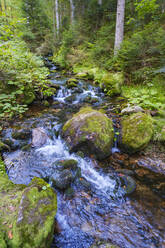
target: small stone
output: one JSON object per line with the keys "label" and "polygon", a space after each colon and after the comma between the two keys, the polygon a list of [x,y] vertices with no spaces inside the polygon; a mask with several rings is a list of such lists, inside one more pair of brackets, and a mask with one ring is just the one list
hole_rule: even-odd
{"label": "small stone", "polygon": [[127,114],[131,114],[140,112],[144,112],[144,108],[143,110],[140,106],[129,106],[125,108],[121,111],[121,114],[124,114],[122,115]]}

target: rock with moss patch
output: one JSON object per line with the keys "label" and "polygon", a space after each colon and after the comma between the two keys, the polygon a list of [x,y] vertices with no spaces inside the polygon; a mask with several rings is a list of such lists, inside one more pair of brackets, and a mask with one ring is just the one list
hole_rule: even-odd
{"label": "rock with moss patch", "polygon": [[77,87],[77,83],[71,82],[69,83],[67,83],[67,88],[69,88],[69,89]]}
{"label": "rock with moss patch", "polygon": [[80,79],[88,79],[88,73],[86,72],[80,72],[76,74],[76,77]]}
{"label": "rock with moss patch", "polygon": [[10,147],[6,144],[4,144],[4,143],[0,141],[0,152],[5,151],[3,150],[7,150],[10,151]]}
{"label": "rock with moss patch", "polygon": [[59,167],[62,167],[66,169],[76,169],[78,164],[77,160],[73,159],[67,159],[65,160],[59,160],[55,162],[55,165]]}
{"label": "rock with moss patch", "polygon": [[66,83],[68,84],[73,83],[78,84],[78,80],[75,78],[72,78],[68,79]]}
{"label": "rock with moss patch", "polygon": [[53,236],[54,226],[54,217],[56,213],[57,209],[57,202],[56,195],[49,185],[41,179],[35,177],[28,186],[20,185],[15,185],[9,180],[4,168],[4,164],[0,158],[0,195],[1,199],[0,204],[0,244],[2,248],[18,248],[22,247],[31,248],[49,248],[51,244]]}
{"label": "rock with moss patch", "polygon": [[113,143],[114,134],[112,120],[111,120],[105,115],[99,111],[97,111],[89,107],[85,107],[87,108],[82,108],[78,113],[73,116],[73,118],[66,122],[66,123],[63,128],[62,133],[62,134],[68,145],[71,152],[76,152],[79,150],[83,151],[86,154],[93,154],[95,155],[97,159],[103,159],[109,156],[111,152],[111,148]]}
{"label": "rock with moss patch", "polygon": [[146,147],[150,140],[151,140],[153,133],[153,127],[152,120],[151,116],[143,113],[135,113],[128,117],[124,118],[123,119],[121,125],[122,123],[122,139],[121,146],[126,152],[130,153],[134,153],[141,150]]}
{"label": "rock with moss patch", "polygon": [[19,130],[14,130],[12,133],[12,138],[18,140],[25,140],[30,138],[31,137],[31,133],[32,133],[30,129],[21,129]]}
{"label": "rock with moss patch", "polygon": [[102,87],[107,94],[112,97],[113,96],[120,95],[121,93],[121,85],[123,84],[124,78],[122,73],[105,73],[102,77],[101,81]]}
{"label": "rock with moss patch", "polygon": [[53,186],[59,189],[64,190],[62,189],[66,189],[70,186],[71,182],[75,179],[74,178],[70,170],[68,169],[64,169],[66,170],[60,171],[60,170],[55,172],[51,177],[51,179]]}

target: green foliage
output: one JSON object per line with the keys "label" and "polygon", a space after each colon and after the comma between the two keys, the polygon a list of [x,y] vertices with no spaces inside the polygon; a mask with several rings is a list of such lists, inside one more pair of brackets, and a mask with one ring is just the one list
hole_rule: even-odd
{"label": "green foliage", "polygon": [[49,27],[49,22],[48,17],[44,11],[43,1],[39,0],[22,0],[22,15],[27,19],[25,32],[23,36],[26,41],[33,41],[33,43],[35,38],[35,42],[38,39],[43,39],[45,34],[46,34],[47,30]]}
{"label": "green foliage", "polygon": [[165,56],[165,42],[164,38],[165,34],[165,30],[161,27],[159,28],[153,23],[149,24],[143,31],[138,31],[133,33],[132,37],[125,40],[121,49],[119,52],[115,62],[112,59],[112,69],[118,69],[123,70],[129,81],[136,83],[149,82],[153,76],[155,69],[161,67],[165,62],[164,58]]}
{"label": "green foliage", "polygon": [[48,96],[52,95],[53,93],[48,87],[46,78],[48,74],[48,70],[44,67],[41,59],[30,52],[24,42],[20,40],[10,41],[1,47],[0,48],[0,76],[1,74],[0,91],[1,95],[0,100],[0,116],[4,117],[8,116],[11,117],[15,114],[21,114],[26,111],[27,107],[26,104],[29,102],[25,101],[27,94],[30,98],[30,94],[38,95],[42,94]]}
{"label": "green foliage", "polygon": [[135,6],[136,6],[136,10],[138,13],[139,18],[144,19],[144,17],[148,14],[152,15],[152,13],[153,15],[158,8],[160,6],[157,4],[157,0],[142,0],[140,1],[136,1]]}
{"label": "green foliage", "polygon": [[129,103],[133,105],[138,105],[145,109],[156,110],[161,110],[159,109],[165,110],[165,100],[164,83],[160,84],[159,80],[158,82],[151,83],[146,85],[130,86],[123,86],[122,89],[123,95],[128,98]]}
{"label": "green foliage", "polygon": [[69,61],[67,61],[67,56],[69,53],[71,49],[72,44],[73,45],[75,37],[76,37],[76,34],[74,29],[70,28],[69,30],[65,30],[65,32],[63,34],[63,38],[62,43],[58,51],[54,56],[53,60],[57,63],[62,67],[67,67],[69,65]]}

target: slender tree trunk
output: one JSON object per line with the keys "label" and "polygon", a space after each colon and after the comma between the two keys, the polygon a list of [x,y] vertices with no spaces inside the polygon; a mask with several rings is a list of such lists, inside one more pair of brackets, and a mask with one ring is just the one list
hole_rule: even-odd
{"label": "slender tree trunk", "polygon": [[0,10],[2,13],[2,5],[1,0],[0,1]]}
{"label": "slender tree trunk", "polygon": [[56,27],[55,14],[55,1],[53,0],[52,4],[53,8],[53,35],[55,41],[56,38]]}
{"label": "slender tree trunk", "polygon": [[98,0],[98,4],[101,5],[102,5],[102,0]]}
{"label": "slender tree trunk", "polygon": [[116,23],[115,41],[114,50],[114,55],[116,55],[121,46],[122,40],[123,42],[124,32],[124,23],[125,7],[125,0],[118,0],[117,4],[117,8]]}
{"label": "slender tree trunk", "polygon": [[75,23],[74,22],[74,13],[75,7],[73,1],[74,0],[70,0],[71,16],[71,24]]}
{"label": "slender tree trunk", "polygon": [[59,30],[60,26],[59,17],[59,9],[58,0],[55,0],[55,6],[56,20],[56,26],[57,34],[57,38],[59,35]]}

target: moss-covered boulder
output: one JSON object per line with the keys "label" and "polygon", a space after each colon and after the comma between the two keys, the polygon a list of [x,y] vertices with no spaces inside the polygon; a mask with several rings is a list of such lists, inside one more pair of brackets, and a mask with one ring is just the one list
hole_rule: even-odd
{"label": "moss-covered boulder", "polygon": [[35,177],[28,186],[20,185],[15,185],[9,180],[4,168],[4,164],[0,158],[0,199],[1,197],[0,206],[0,248],[22,248],[20,247],[28,248],[49,248],[51,244],[53,236],[54,226],[54,217],[56,213],[57,209],[57,204],[56,195],[47,183],[41,179]]}
{"label": "moss-covered boulder", "polygon": [[153,127],[152,120],[151,116],[144,113],[135,113],[128,117],[124,118],[123,119],[121,123],[122,125],[122,139],[121,146],[126,152],[130,153],[134,153],[141,150],[145,147],[146,147],[150,140],[151,140],[153,133]]}
{"label": "moss-covered boulder", "polygon": [[104,73],[101,79],[101,84],[106,93],[110,96],[120,95],[121,93],[121,87],[124,81],[124,77],[122,73]]}
{"label": "moss-covered boulder", "polygon": [[113,126],[112,120],[111,120],[104,114],[89,107],[80,109],[78,113],[73,116],[73,118],[66,122],[62,130],[62,134],[68,145],[71,152],[76,152],[79,150],[83,151],[86,154],[94,154],[97,159],[103,159],[110,155],[113,142],[114,135]]}

